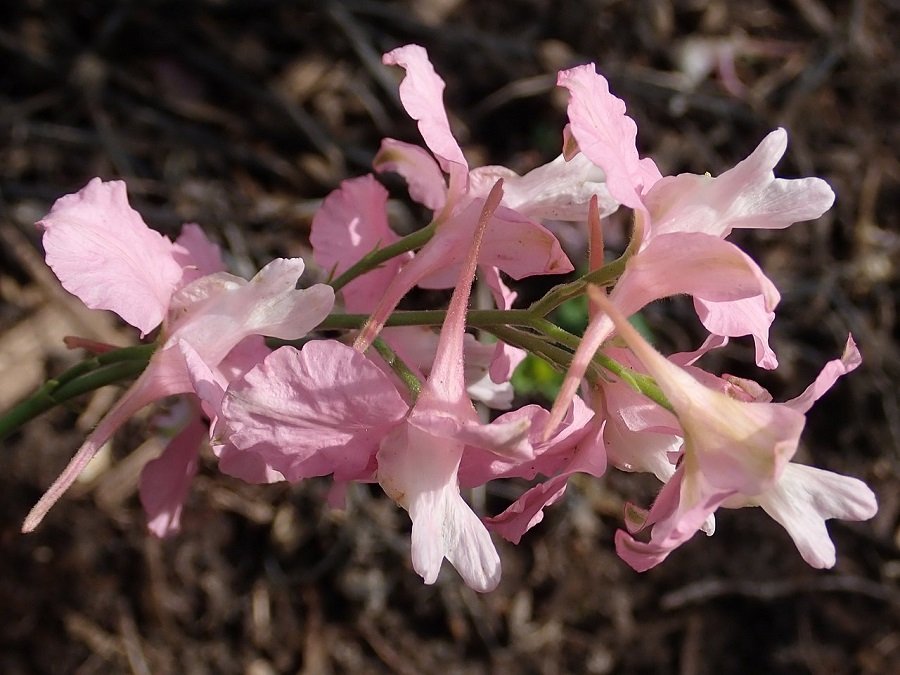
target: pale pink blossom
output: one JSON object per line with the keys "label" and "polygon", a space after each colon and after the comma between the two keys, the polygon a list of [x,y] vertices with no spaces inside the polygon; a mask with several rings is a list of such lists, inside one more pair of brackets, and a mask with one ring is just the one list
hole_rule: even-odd
{"label": "pale pink blossom", "polygon": [[378,455],[378,481],[389,496],[409,512],[412,523],[411,547],[413,566],[428,585],[436,581],[443,559],[447,558],[470,587],[483,593],[496,587],[500,578],[500,559],[485,527],[460,495],[457,473],[465,445],[458,437],[459,431],[478,425],[477,415],[465,391],[463,368],[463,340],[465,314],[483,235],[502,196],[501,180],[494,188],[487,200],[447,312],[432,370],[406,420],[383,440]]}
{"label": "pale pink blossom", "polygon": [[[490,188],[499,176],[522,184],[516,190],[514,203],[504,204],[495,209],[481,248],[479,264],[485,267],[495,267],[516,279],[539,274],[562,274],[574,269],[552,233],[528,216],[531,204],[537,212],[567,214],[583,198],[585,213],[590,190],[580,183],[601,175],[587,163],[558,167],[528,178],[512,176],[500,167],[486,167],[483,176],[472,179],[467,161],[452,133],[442,99],[444,81],[436,74],[424,48],[417,45],[406,45],[386,54],[383,62],[403,67],[406,73],[400,85],[400,97],[405,109],[417,122],[424,141],[436,160],[431,160],[422,148],[390,139],[386,140],[375,160],[375,169],[396,171],[407,180],[411,196],[435,211],[436,230],[430,241],[400,271],[384,294],[357,340],[355,347],[361,351],[369,345],[404,295],[415,285],[427,288],[448,288],[454,285]],[[442,174],[450,176],[448,184]],[[582,181],[572,180],[578,174]]]}
{"label": "pale pink blossom", "polygon": [[411,409],[389,376],[358,352],[333,341],[308,343],[300,352],[287,347],[277,351],[240,380],[231,383],[221,409],[228,428],[227,440],[252,467],[263,465],[291,480],[333,473],[337,481],[377,479],[386,493],[409,513],[413,523],[411,553],[414,567],[427,583],[435,582],[444,557],[451,562],[470,587],[487,592],[499,582],[500,562],[486,528],[461,497],[457,469],[468,444],[504,455],[527,457],[533,450],[528,438],[528,418],[482,425],[466,392],[464,373],[465,311],[482,235],[501,196],[499,187],[488,198],[447,313],[428,378]]}
{"label": "pale pink blossom", "polygon": [[[785,151],[787,139],[784,129],[772,131],[749,157],[716,178],[691,174],[662,177],[650,159],[641,159],[635,145],[637,126],[625,113],[625,104],[609,92],[608,84],[591,64],[560,72],[558,84],[569,90],[570,132],[582,153],[604,170],[612,197],[635,210],[637,247],[609,298],[627,316],[652,301],[676,294],[692,295],[699,319],[711,334],[726,337],[753,336],[758,366],[776,368],[777,359],[768,342],[769,330],[780,295],[758,266],[736,246],[722,240],[735,228],[784,228],[797,221],[819,217],[832,205],[834,196],[829,186],[819,178],[776,179],[772,170]],[[600,315],[593,317],[570,367],[553,412],[553,421],[558,421],[567,407],[594,353],[614,332],[610,318]]]}
{"label": "pale pink blossom", "polygon": [[[685,174],[663,178],[650,160],[640,158],[635,146],[636,125],[625,113],[624,102],[610,94],[607,82],[591,64],[560,72],[558,83],[570,91],[569,114],[571,133],[583,154],[604,170],[610,192],[614,198],[636,211],[641,247],[638,256],[652,246],[654,239],[664,235],[704,234],[720,238],[725,237],[735,228],[784,228],[795,222],[817,218],[832,206],[834,195],[827,183],[818,178],[776,179],[772,170],[786,150],[787,136],[783,128],[771,132],[750,156],[720,176]],[[778,363],[768,343],[768,331],[774,317],[773,296],[761,288],[755,295],[718,299],[694,296],[698,314],[705,327],[713,334],[735,337],[751,334],[757,347],[757,364],[773,369]],[[672,264],[691,265],[691,260],[676,258]]]}
{"label": "pale pink blossom", "polygon": [[[866,520],[874,516],[877,510],[877,501],[873,492],[860,480],[825,470],[792,462],[788,464],[780,478],[770,489],[752,498],[731,498],[722,505],[729,508],[757,505],[786,529],[806,562],[815,568],[829,568],[835,565],[835,548],[827,532],[825,521],[834,518],[853,521]],[[805,414],[819,398],[830,389],[838,378],[857,368],[861,362],[861,356],[852,337],[848,338],[842,358],[828,362],[812,384],[798,396],[784,403],[787,407]],[[739,381],[745,391],[751,391],[754,398],[765,400],[772,398],[766,390]]]}
{"label": "pale pink blossom", "polygon": [[[172,394],[196,393],[191,362],[194,356],[213,372],[224,364],[231,351],[249,336],[262,335],[291,339],[302,337],[326,317],[334,301],[332,288],[321,285],[298,291],[295,285],[304,268],[301,260],[278,259],[268,264],[250,282],[223,272],[210,273],[180,287],[183,275],[216,267],[217,253],[199,232],[190,228],[176,246],[150,230],[128,205],[123,183],[105,184],[96,179],[79,193],[62,198],[43,222],[48,257],[61,283],[92,307],[112,309],[146,333],[166,317],[159,346],[145,370],[96,427],[61,474],[27,516],[22,531],[32,531],[119,426],[145,405]],[[189,472],[185,436],[167,450],[168,455],[152,468],[146,478],[151,484],[160,476],[160,467],[173,466],[172,480]],[[144,500],[160,512],[169,510],[169,524],[177,523],[176,506],[158,506],[170,499],[144,492]],[[174,500],[182,494],[181,488],[167,492]],[[165,523],[157,529],[167,530]]]}
{"label": "pale pink blossom", "polygon": [[616,538],[617,551],[626,562],[639,571],[655,566],[700,529],[712,513],[730,497],[759,495],[775,485],[796,450],[805,421],[803,414],[782,404],[738,401],[697,381],[693,376],[661,355],[648,344],[604,295],[595,289],[591,289],[592,298],[613,321],[620,336],[637,356],[671,403],[683,432],[684,444],[679,466],[664,487],[647,516],[645,526],[652,526],[649,542],[638,541],[625,531],[618,532]]}
{"label": "pale pink blossom", "polygon": [[[389,228],[386,208],[388,193],[372,175],[344,181],[341,186],[327,197],[313,219],[310,238],[316,262],[336,278],[371,251],[393,243],[400,238]],[[492,346],[480,343],[467,334],[465,347],[466,357],[466,380],[470,395],[492,407],[504,409],[511,405],[513,393],[509,380],[515,367],[524,357],[524,352],[499,342]],[[345,307],[350,312],[372,312],[406,261],[411,258],[411,253],[396,257],[354,279],[341,289]],[[429,373],[437,344],[437,334],[429,327],[413,326],[386,329],[382,335],[385,340],[409,366],[423,374]],[[516,296],[502,281],[496,268],[481,268],[500,309],[509,309]]]}

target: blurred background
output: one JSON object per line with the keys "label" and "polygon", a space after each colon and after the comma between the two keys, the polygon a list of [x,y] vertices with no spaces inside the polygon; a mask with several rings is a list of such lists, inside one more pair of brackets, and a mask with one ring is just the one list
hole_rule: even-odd
{"label": "blurred background", "polygon": [[[126,179],[132,204],[152,226],[173,237],[183,222],[199,222],[228,252],[232,271],[246,276],[275,255],[308,257],[309,222],[321,199],[343,179],[366,172],[382,136],[420,142],[395,93],[400,74],[380,66],[380,53],[411,41],[423,44],[446,83],[445,105],[471,165],[503,164],[523,173],[559,154],[566,96],[554,86],[557,70],[594,60],[638,123],[640,151],[654,157],[663,172],[720,173],[748,154],[770,129],[783,125],[791,137],[779,176],[823,176],[838,194],[834,208],[820,220],[781,231],[738,232],[733,238],[758,260],[784,295],[772,336],[781,367],[773,374],[753,369],[751,342],[738,340],[707,366],[758,379],[781,401],[799,393],[853,332],[865,361],[812,410],[798,460],[864,479],[878,493],[881,511],[869,523],[830,523],[839,554],[834,571],[808,569],[784,531],[757,509],[720,512],[715,537],[697,536],[650,573],[636,574],[615,556],[612,541],[626,499],[648,504],[657,488],[653,479],[613,473],[601,481],[580,479],[517,548],[498,540],[504,571],[500,588],[482,597],[466,588],[447,564],[436,586],[425,587],[409,563],[408,517],[375,489],[354,489],[345,512],[326,507],[327,480],[255,488],[219,475],[208,454],[186,509],[181,536],[161,542],[147,534],[136,491],[139,468],[161,448],[150,413],[134,419],[32,536],[19,535],[20,522],[118,394],[112,387],[34,420],[0,447],[0,673],[40,673],[629,673],[900,673],[900,442],[898,321],[900,2],[880,1],[521,0],[491,3],[466,0],[292,2],[271,0],[64,2],[18,0],[4,4],[0,44],[0,411],[79,358],[64,348],[61,337],[72,334],[123,345],[137,338],[111,317],[83,310],[44,266],[35,224],[59,196],[80,189],[92,176]],[[700,327],[686,303],[670,300],[643,313],[647,328],[665,350],[696,347]],[[405,201],[401,184],[389,178],[393,224],[404,232],[424,223],[424,214]],[[552,374],[535,364],[517,377],[524,401],[552,393]],[[496,514],[527,486],[513,482],[476,497]],[[559,231],[573,258],[583,255],[583,234],[572,228]],[[552,280],[518,286],[525,299],[539,296]],[[577,306],[560,319],[579,323]]]}

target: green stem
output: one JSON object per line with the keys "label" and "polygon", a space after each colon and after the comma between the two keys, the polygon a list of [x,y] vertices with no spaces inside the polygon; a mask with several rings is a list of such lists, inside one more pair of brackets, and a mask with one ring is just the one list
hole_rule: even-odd
{"label": "green stem", "polygon": [[632,230],[632,236],[626,249],[621,256],[609,263],[584,275],[575,281],[554,287],[542,298],[533,303],[527,310],[533,314],[543,317],[560,305],[567,301],[583,294],[588,284],[592,284],[600,286],[608,286],[618,279],[624,272],[628,261],[638,250],[643,240],[644,229],[641,214],[636,212]]}
{"label": "green stem", "polygon": [[[15,406],[0,418],[0,441],[38,415],[76,396],[139,374],[146,368],[147,360],[132,359],[111,362],[84,373],[69,378],[64,383],[57,379],[47,381],[35,394]],[[83,364],[78,364],[63,375],[67,375]]]}
{"label": "green stem", "polygon": [[437,222],[433,222],[427,226],[406,236],[394,243],[382,248],[375,249],[367,254],[331,282],[331,286],[337,291],[354,279],[395,257],[404,253],[421,247],[427,243],[435,233],[437,226]]}
{"label": "green stem", "polygon": [[628,259],[624,255],[598,269],[588,273],[575,281],[559,285],[553,288],[543,297],[531,305],[527,310],[537,316],[543,317],[565,302],[583,294],[588,284],[594,284],[600,286],[608,286],[618,278],[624,271]]}
{"label": "green stem", "polygon": [[[530,326],[535,318],[529,310],[470,310],[467,314],[466,325],[479,328],[486,328],[497,325],[507,325]],[[415,326],[419,325],[432,326],[442,325],[446,316],[446,310],[424,310],[422,311],[396,311],[385,321],[385,326]],[[318,326],[316,330],[359,329],[364,325],[369,316],[365,314],[333,314],[328,317]]]}
{"label": "green stem", "polygon": [[593,361],[615,375],[623,382],[639,393],[645,396],[669,411],[675,413],[674,408],[653,378],[647,375],[639,373],[628,367],[601,353],[597,353],[594,357]]}
{"label": "green stem", "polygon": [[[622,381],[639,393],[649,398],[671,412],[675,412],[674,409],[654,379],[647,375],[639,373],[600,352],[596,352],[592,359],[593,365],[601,368],[615,375]],[[576,351],[580,342],[579,338],[547,320],[539,317],[532,322],[531,327],[540,331],[552,340]]]}
{"label": "green stem", "polygon": [[549,343],[544,337],[506,326],[492,326],[485,329],[504,342],[513,346],[521,348],[542,358],[555,368],[563,372],[569,368],[573,354]]}
{"label": "green stem", "polygon": [[372,346],[398,376],[410,392],[413,402],[418,398],[422,385],[417,376],[413,372],[394,351],[389,345],[380,338],[376,338],[373,342]]}

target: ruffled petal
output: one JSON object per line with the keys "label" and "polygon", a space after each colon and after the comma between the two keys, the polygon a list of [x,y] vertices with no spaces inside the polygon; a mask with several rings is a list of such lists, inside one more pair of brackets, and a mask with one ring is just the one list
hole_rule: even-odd
{"label": "ruffled petal", "polygon": [[373,161],[373,168],[378,172],[394,172],[403,177],[407,184],[410,196],[415,201],[434,211],[442,209],[446,202],[448,189],[445,178],[440,168],[431,155],[421,147],[393,139],[387,138],[382,141],[380,148]]}
{"label": "ruffled petal", "polygon": [[104,182],[95,177],[80,192],[61,197],[38,225],[45,230],[43,240],[47,264],[51,267],[65,289],[77,296],[90,308],[111,310],[146,335],[162,321],[176,286],[182,275],[181,265],[173,258],[173,245],[167,238],[147,227],[141,217],[128,203],[125,184],[120,181]]}
{"label": "ruffled petal", "polygon": [[776,486],[758,499],[759,505],[775,520],[785,528],[795,543],[804,560],[814,568],[832,568],[835,563],[835,549],[826,529],[825,521],[834,518],[855,521],[867,520],[877,513],[877,502],[874,493],[860,480],[813,467],[791,463],[786,468]]}
{"label": "ruffled petal", "polygon": [[[373,250],[396,242],[399,238],[389,226],[386,209],[388,193],[371,174],[345,181],[325,199],[312,221],[310,239],[317,264],[337,277]],[[408,254],[395,257],[373,270],[353,280],[341,290],[348,312],[367,312],[372,310],[402,265],[409,258]]]}
{"label": "ruffled petal", "polygon": [[492,531],[514,544],[519,544],[525,533],[543,521],[544,515],[543,510],[561,500],[566,490],[569,474],[564,474],[542,482],[534,486],[527,491],[501,513],[496,516],[484,519],[485,524]]}
{"label": "ruffled petal", "polygon": [[603,170],[606,176],[606,184],[613,199],[634,209],[643,209],[641,196],[662,176],[651,159],[640,159],[636,146],[637,127],[632,119],[625,114],[626,108],[624,102],[610,93],[608,83],[604,77],[596,73],[594,63],[559,72],[557,84],[568,89],[570,93],[568,111],[571,133],[577,141],[581,152],[592,162]]}
{"label": "ruffled petal", "polygon": [[189,223],[182,226],[182,230],[173,247],[172,254],[175,260],[184,270],[178,286],[182,287],[204,276],[226,270],[219,246],[209,240],[198,224]]}
{"label": "ruffled petal", "polygon": [[478,167],[470,172],[469,196],[484,196],[498,178],[504,178],[504,200],[503,205],[530,218],[580,222],[586,219],[590,199],[597,195],[601,218],[618,210],[619,204],[611,196],[605,184],[605,175],[602,170],[580,153],[568,161],[561,155],[550,162],[535,168],[521,177],[505,167],[497,166]]}
{"label": "ruffled petal", "polygon": [[644,527],[652,525],[650,541],[640,541],[624,530],[617,531],[615,537],[616,550],[619,556],[636,571],[643,572],[661,563],[673,551],[706,526],[712,513],[731,495],[729,491],[714,488],[706,483],[702,474],[690,473],[680,468],[664,486],[643,523]]}
{"label": "ruffled petal", "polygon": [[778,363],[776,354],[769,345],[769,330],[775,318],[775,312],[768,308],[766,298],[762,295],[734,300],[716,301],[706,298],[694,297],[694,304],[698,317],[703,325],[712,335],[730,337],[752,336],[755,347],[755,360],[758,366],[771,370],[777,368]]}
{"label": "ruffled petal", "polygon": [[549,415],[547,410],[537,405],[527,405],[498,417],[492,424],[501,425],[512,428],[516,423],[528,428],[528,442],[531,451],[516,455],[494,451],[476,444],[467,445],[460,464],[459,475],[460,486],[477,487],[495,479],[517,477],[532,481],[537,475],[554,476],[570,464],[575,456],[575,449],[593,429],[594,414],[580,398],[576,397],[562,422],[547,439],[543,438]]}
{"label": "ruffled petal", "polygon": [[768,134],[750,156],[717,178],[687,174],[661,179],[646,196],[645,203],[651,215],[654,233],[679,232],[701,232],[725,238],[734,228],[782,229],[796,222],[818,218],[832,206],[835,195],[826,182],[818,178],[776,179],[772,171],[786,150],[787,135],[784,129],[778,129]]}
{"label": "ruffled petal", "polygon": [[726,301],[763,296],[766,310],[773,311],[780,298],[777,290],[755,262],[734,244],[709,235],[694,233],[678,233],[653,237],[645,248],[627,262],[626,272],[622,275],[611,296],[622,313],[629,316],[653,301],[683,293],[709,301]]}
{"label": "ruffled petal", "polygon": [[148,529],[155,535],[161,538],[169,536],[179,531],[183,506],[198,468],[198,451],[201,443],[208,433],[207,427],[198,414],[192,416],[185,427],[173,438],[159,457],[147,463],[141,473],[139,487],[139,496],[148,520]]}
{"label": "ruffled petal", "polygon": [[604,441],[604,423],[595,418],[579,441],[569,461],[560,469],[558,474],[528,490],[502,513],[495,517],[484,519],[489,529],[517,545],[524,534],[543,520],[543,509],[554,504],[562,498],[569,478],[576,473],[585,473],[597,477],[603,476],[607,467],[607,458]]}
{"label": "ruffled petal", "polygon": [[203,298],[191,303],[186,302],[167,344],[181,339],[189,343],[210,367],[216,367],[239,342],[250,335],[261,335],[286,339],[297,339],[304,336],[327,316],[334,304],[334,292],[330,286],[318,284],[306,289],[296,289],[296,283],[304,268],[303,260],[298,259],[276,259],[269,263],[248,282],[237,277],[221,273],[202,278],[181,291],[179,296],[197,295]]}
{"label": "ruffled petal", "polygon": [[786,405],[802,413],[807,412],[817,400],[829,390],[840,377],[856,369],[862,362],[861,355],[852,336],[848,336],[844,351],[840,359],[829,361],[823,368],[813,383],[799,396],[786,402]]}
{"label": "ruffled petal", "polygon": [[419,130],[427,146],[436,157],[443,170],[451,176],[451,194],[464,191],[464,186],[467,179],[468,165],[460,147],[452,133],[443,103],[444,82],[436,73],[424,48],[418,45],[411,44],[396,49],[383,55],[383,62],[388,65],[396,65],[406,69],[406,75],[400,83],[399,92],[401,101],[408,114],[417,121]]}
{"label": "ruffled petal", "polygon": [[257,455],[288,480],[294,481],[315,475],[334,474],[340,480],[358,478],[369,463],[383,437],[407,415],[408,407],[384,373],[354,349],[332,340],[317,340],[307,343],[300,351],[286,346],[276,350],[242,379],[230,385],[223,406],[223,415],[230,430],[229,441],[242,452]]}

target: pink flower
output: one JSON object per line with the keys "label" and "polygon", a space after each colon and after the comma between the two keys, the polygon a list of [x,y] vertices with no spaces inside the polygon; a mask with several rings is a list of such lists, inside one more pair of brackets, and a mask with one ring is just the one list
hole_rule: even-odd
{"label": "pink flower", "polygon": [[[370,175],[345,181],[327,197],[313,219],[310,239],[317,263],[335,276],[340,275],[372,250],[395,242],[399,239],[387,223],[387,191]],[[466,380],[470,395],[492,407],[504,409],[510,406],[513,393],[509,380],[515,367],[524,357],[524,352],[499,342],[494,345],[481,344],[470,335],[466,339]],[[353,312],[372,312],[402,267],[413,255],[406,254],[395,258],[353,280],[341,290],[346,310]],[[387,328],[381,335],[407,364],[425,374],[429,373],[437,344],[437,334],[429,327]],[[509,309],[516,295],[505,286],[495,268],[483,268],[487,281],[501,309]]]}
{"label": "pink flower", "polygon": [[[486,528],[460,495],[459,467],[467,451],[483,458],[469,465],[466,476],[467,484],[482,484],[495,475],[490,457],[498,459],[512,476],[516,463],[526,463],[555,448],[553,441],[536,447],[528,430],[539,414],[532,410],[513,413],[487,425],[480,422],[467,393],[465,377],[465,312],[482,236],[503,193],[498,185],[486,201],[451,301],[426,383],[412,407],[405,402],[389,376],[356,351],[332,341],[307,343],[300,352],[289,348],[279,349],[244,377],[231,383],[223,399],[222,414],[229,432],[224,436],[244,465],[259,474],[261,466],[291,481],[311,476],[333,474],[337,482],[376,479],[391,498],[408,511],[413,522],[411,553],[414,568],[428,584],[436,580],[444,558],[448,559],[469,586],[479,591],[491,590],[499,582],[500,562]],[[579,431],[566,429],[556,436],[562,445]],[[224,451],[219,466],[230,471]]]}
{"label": "pink flower", "polygon": [[[434,70],[424,49],[417,45],[407,45],[384,55],[385,63],[404,67],[406,75],[400,85],[400,100],[411,117],[417,121],[422,136],[435,159],[422,148],[390,139],[386,140],[375,160],[376,169],[396,171],[407,180],[411,196],[435,211],[436,232],[431,239],[400,271],[388,287],[357,340],[356,348],[362,350],[368,346],[403,296],[415,285],[427,288],[446,288],[454,286],[462,262],[473,236],[488,190],[499,176],[516,183],[519,177],[510,176],[503,167],[489,167],[473,178],[461,149],[452,134],[442,100],[444,83]],[[562,274],[574,269],[554,236],[527,215],[533,205],[535,213],[557,212],[564,216],[581,199],[586,206],[591,193],[583,181],[590,176],[599,177],[599,173],[586,162],[566,167],[563,161],[558,168],[530,178],[522,177],[514,202],[502,205],[495,209],[481,249],[480,266],[497,268],[516,279],[539,274]],[[449,185],[444,178],[444,173],[449,174]],[[572,180],[577,174],[582,180]]]}
{"label": "pink flower", "polygon": [[[751,499],[731,498],[722,505],[729,508],[757,505],[786,529],[806,562],[815,568],[829,568],[834,566],[836,558],[834,545],[828,536],[825,521],[832,518],[855,521],[866,520],[874,516],[878,508],[875,494],[860,480],[813,467],[792,463],[788,464],[780,478],[770,489]],[[828,362],[815,380],[801,395],[782,404],[801,413],[806,413],[819,398],[830,389],[838,378],[857,368],[862,360],[853,338],[849,337],[842,357]],[[764,399],[772,397],[763,389],[759,388],[753,395]]]}
{"label": "pink flower", "polygon": [[[569,115],[572,134],[583,154],[604,170],[611,197],[635,210],[639,248],[628,262],[609,299],[628,316],[654,300],[678,294],[692,295],[700,321],[714,335],[732,337],[751,335],[756,345],[757,364],[773,369],[778,363],[768,343],[768,333],[780,295],[756,264],[734,244],[721,240],[735,228],[784,228],[794,222],[821,216],[833,203],[833,193],[825,182],[817,178],[792,180],[776,179],[772,170],[786,149],[786,133],[781,129],[771,132],[748,158],[717,178],[687,174],[663,178],[651,160],[640,158],[635,145],[637,127],[625,113],[624,103],[609,92],[608,84],[591,64],[560,72],[558,83],[570,91]],[[552,421],[561,419],[594,353],[614,330],[609,318],[598,314],[590,323],[555,404]]]}
{"label": "pink flower", "polygon": [[[95,179],[79,193],[61,198],[41,224],[45,229],[47,258],[64,287],[79,295],[89,307],[111,309],[146,333],[166,317],[159,346],[145,370],[88,437],[65,469],[27,516],[22,531],[32,531],[117,428],[142,407],[158,399],[175,394],[197,393],[196,382],[206,376],[203,369],[211,370],[220,384],[233,374],[235,364],[226,361],[234,349],[248,337],[262,335],[292,339],[302,337],[327,315],[333,303],[332,288],[322,285],[299,291],[294,287],[304,268],[301,259],[278,259],[268,264],[250,282],[223,272],[208,273],[179,288],[182,279],[216,266],[216,259],[201,232],[191,227],[176,245],[150,230],[128,205],[123,183],[103,183]],[[143,478],[143,501],[150,506],[151,522],[163,523],[157,533],[166,533],[176,522],[184,491],[166,484],[181,481],[191,474],[195,454],[185,449],[196,437],[196,428],[189,426]],[[161,512],[170,512],[159,521]],[[246,370],[244,363],[235,370]]]}
{"label": "pink flower", "polygon": [[463,339],[466,309],[483,235],[502,197],[501,180],[489,195],[475,231],[475,237],[465,261],[447,313],[431,373],[405,421],[383,440],[378,455],[378,480],[387,494],[409,512],[412,523],[412,559],[414,568],[428,585],[436,581],[443,559],[447,558],[471,588],[485,592],[497,587],[500,577],[500,560],[485,527],[460,496],[457,473],[466,443],[459,434],[478,424],[477,416],[466,394],[463,373]]}
{"label": "pink flower", "polygon": [[[773,169],[786,149],[787,136],[783,128],[771,132],[748,158],[716,178],[706,175],[683,174],[663,178],[650,160],[640,159],[634,144],[637,127],[625,114],[624,104],[609,93],[608,85],[592,64],[561,72],[558,83],[570,90],[569,114],[572,134],[582,152],[606,173],[609,190],[613,197],[636,211],[636,216],[643,226],[641,253],[653,246],[654,240],[663,236],[679,236],[669,241],[671,250],[690,234],[724,238],[735,228],[784,228],[795,222],[817,218],[831,207],[834,196],[829,186],[819,178],[775,179]],[[758,293],[718,299],[693,293],[698,316],[712,334],[734,337],[751,334],[756,344],[758,365],[773,369],[778,363],[768,344],[768,327],[772,324],[777,297],[761,286]],[[678,258],[672,263],[686,268],[695,264],[689,257]],[[670,294],[668,289],[657,289],[654,299]],[[726,247],[719,245],[720,254],[735,257]]]}
{"label": "pink flower", "polygon": [[646,570],[660,562],[701,528],[711,514],[728,499],[737,496],[752,497],[762,494],[775,485],[796,450],[805,421],[803,414],[783,404],[739,401],[704,385],[683,369],[669,361],[650,346],[601,292],[591,288],[591,297],[612,320],[620,336],[637,356],[671,403],[683,432],[684,444],[679,466],[659,495],[647,517],[645,526],[653,525],[649,542],[638,541],[622,530],[616,536],[617,551],[622,558],[638,571]]}
{"label": "pink flower", "polygon": [[[412,409],[400,397],[387,375],[357,352],[337,343],[307,344],[299,355],[283,348],[227,391],[223,412],[234,430],[229,439],[240,450],[258,454],[289,479],[334,472],[336,479],[369,479],[373,474],[388,495],[409,512],[412,520],[412,566],[429,583],[434,583],[445,556],[455,566],[468,585],[479,591],[491,590],[499,582],[500,562],[486,529],[461,497],[456,473],[467,441],[514,447],[527,433],[527,425],[481,425],[466,393],[463,372],[463,347],[465,311],[482,235],[502,194],[498,188],[489,198],[448,311],[429,378]],[[335,377],[335,385],[323,386]],[[309,353],[319,351],[318,359]]]}

